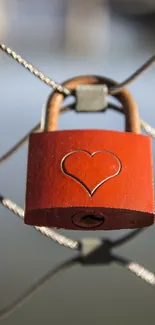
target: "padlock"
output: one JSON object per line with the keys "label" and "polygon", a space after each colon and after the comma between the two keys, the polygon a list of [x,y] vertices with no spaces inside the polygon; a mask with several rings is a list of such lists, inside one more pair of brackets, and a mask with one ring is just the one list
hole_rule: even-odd
{"label": "padlock", "polygon": [[[57,130],[57,124],[61,106],[65,95],[55,92],[53,93],[48,102],[45,123],[43,132],[30,134],[29,145],[26,198],[25,215],[25,223],[30,225],[52,227],[62,229],[89,230],[104,230],[138,228],[149,226],[154,223],[154,198],[152,152],[150,136],[140,134],[140,121],[137,106],[129,92],[124,87],[121,91],[113,96],[121,103],[125,113],[126,131],[122,132],[110,130]],[[108,79],[95,76],[82,76],[70,80],[62,84],[75,92],[77,85],[102,84],[111,87],[117,83]]]}

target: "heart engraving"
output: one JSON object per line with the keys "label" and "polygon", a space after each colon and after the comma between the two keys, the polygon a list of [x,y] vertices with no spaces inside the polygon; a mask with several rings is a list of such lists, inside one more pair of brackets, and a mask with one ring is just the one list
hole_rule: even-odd
{"label": "heart engraving", "polygon": [[92,153],[86,150],[75,150],[68,153],[62,158],[61,163],[61,168],[62,172],[76,181],[82,185],[91,197],[96,192],[99,187],[109,180],[115,177],[120,173],[122,165],[120,160],[114,153],[104,150],[99,150]]}

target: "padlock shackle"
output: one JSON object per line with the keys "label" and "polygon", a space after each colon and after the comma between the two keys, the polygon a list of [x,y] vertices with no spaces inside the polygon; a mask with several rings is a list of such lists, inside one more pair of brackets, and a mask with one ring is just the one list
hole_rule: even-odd
{"label": "padlock shackle", "polygon": [[[127,132],[140,133],[140,119],[137,105],[135,101],[130,93],[126,88],[122,88],[118,93],[113,95],[121,104],[123,108],[126,119],[125,120],[125,129]],[[55,91],[49,96],[46,109],[45,118],[44,131],[50,132],[56,130],[58,125],[58,118],[60,113],[61,105],[65,97],[63,94]],[[75,92],[77,85],[83,85],[102,84],[107,85],[108,88],[119,84],[115,81],[105,77],[96,76],[92,76],[86,75],[88,76],[79,76],[64,82],[63,86]]]}

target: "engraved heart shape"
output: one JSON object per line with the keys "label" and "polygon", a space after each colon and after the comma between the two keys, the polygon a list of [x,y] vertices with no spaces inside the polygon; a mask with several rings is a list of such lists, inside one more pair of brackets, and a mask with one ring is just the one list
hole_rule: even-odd
{"label": "engraved heart shape", "polygon": [[120,174],[121,168],[121,162],[119,158],[113,153],[105,150],[99,150],[92,153],[88,151],[84,150],[76,150],[70,152],[64,156],[61,162],[61,169],[63,173],[72,178],[83,186],[90,196],[94,196],[93,195],[99,187],[109,180],[115,177]]}

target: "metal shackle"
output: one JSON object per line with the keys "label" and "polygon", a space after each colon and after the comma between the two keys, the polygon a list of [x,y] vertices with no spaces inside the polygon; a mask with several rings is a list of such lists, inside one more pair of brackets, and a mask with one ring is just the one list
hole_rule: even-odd
{"label": "metal shackle", "polygon": [[[126,88],[122,88],[119,92],[111,96],[116,98],[121,104],[123,108],[125,116],[125,129],[127,132],[131,132],[139,134],[140,132],[140,119],[137,105],[135,101],[130,93]],[[44,126],[44,131],[48,132],[57,130],[58,124],[58,118],[60,113],[61,105],[65,97],[63,94],[55,91],[49,96],[46,108]],[[105,77],[87,75],[85,76],[81,76],[75,77],[63,83],[63,86],[74,92],[78,85],[90,85],[101,84],[105,85],[109,88],[110,87],[119,84],[115,81]]]}

